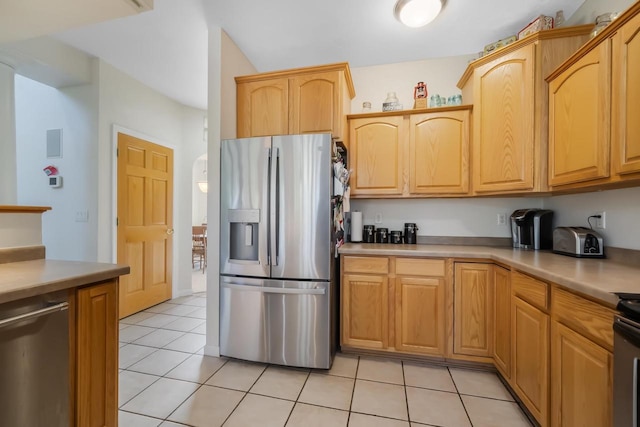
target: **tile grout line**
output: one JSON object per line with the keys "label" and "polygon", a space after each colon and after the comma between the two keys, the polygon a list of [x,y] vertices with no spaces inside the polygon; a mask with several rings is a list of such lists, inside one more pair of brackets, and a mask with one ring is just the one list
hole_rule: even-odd
{"label": "tile grout line", "polygon": [[447,371],[448,371],[455,388],[458,396],[469,421],[470,426],[473,427],[473,423],[471,419],[470,415],[465,405],[457,385],[449,367],[446,367]]}
{"label": "tile grout line", "polygon": [[409,409],[408,399],[407,386],[404,365],[405,362],[402,360],[400,361],[401,365],[402,372],[403,378],[403,386],[405,397],[405,404],[407,411],[407,420],[410,426],[412,421],[411,419],[411,415]]}
{"label": "tile grout line", "polygon": [[353,386],[348,413],[347,422],[347,426],[349,425],[351,418],[352,409],[354,394],[355,396],[355,389],[358,376],[359,367],[361,359],[360,356],[357,356],[356,373],[355,371],[353,382]]}

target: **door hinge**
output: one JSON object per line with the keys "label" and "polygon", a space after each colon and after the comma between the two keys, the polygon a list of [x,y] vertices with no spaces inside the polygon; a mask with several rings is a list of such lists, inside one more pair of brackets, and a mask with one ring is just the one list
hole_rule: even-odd
{"label": "door hinge", "polygon": [[116,148],[116,157],[119,157],[119,148]]}
{"label": "door hinge", "polygon": [[119,220],[120,219],[116,218],[116,226],[120,225],[119,224]]}

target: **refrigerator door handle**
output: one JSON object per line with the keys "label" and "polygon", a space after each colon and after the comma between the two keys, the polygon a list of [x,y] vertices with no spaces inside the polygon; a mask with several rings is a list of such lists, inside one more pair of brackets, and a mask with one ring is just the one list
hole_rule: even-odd
{"label": "refrigerator door handle", "polygon": [[[271,173],[272,165],[271,152],[272,152],[271,148],[267,148],[263,151],[265,152],[264,159],[264,164],[265,178],[263,181],[263,196],[267,196],[262,200],[267,200],[269,204],[267,207],[267,212],[271,211],[270,210],[271,188]],[[269,212],[267,218],[266,242],[267,264],[271,266],[271,254],[270,249],[271,241],[270,224],[271,220]],[[261,246],[264,247],[265,243],[261,243]]]}
{"label": "refrigerator door handle", "polygon": [[263,293],[282,294],[309,295],[325,295],[327,289],[321,288],[288,288],[268,287],[236,284],[234,283],[224,282],[220,285],[225,288],[239,290],[251,291]]}
{"label": "refrigerator door handle", "polygon": [[271,175],[270,204],[270,261],[272,266],[277,266],[278,264],[279,247],[278,243],[279,231],[279,200],[280,196],[279,191],[279,170],[280,164],[279,148],[275,148],[275,153],[272,153],[271,166]]}

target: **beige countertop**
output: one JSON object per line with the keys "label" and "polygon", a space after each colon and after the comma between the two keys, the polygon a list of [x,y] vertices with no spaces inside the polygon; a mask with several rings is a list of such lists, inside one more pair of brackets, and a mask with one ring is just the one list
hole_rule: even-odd
{"label": "beige countertop", "polygon": [[0,303],[7,302],[55,291],[78,287],[101,281],[112,279],[121,275],[128,274],[130,270],[129,266],[123,265],[102,263],[67,261],[61,261],[41,259],[37,260],[0,264]]}
{"label": "beige countertop", "polygon": [[614,308],[618,300],[616,293],[627,293],[640,294],[640,266],[636,267],[615,263],[605,259],[581,259],[555,254],[548,251],[532,251],[501,247],[478,246],[366,244],[347,243],[338,250],[341,255],[373,255],[477,259],[485,259],[508,265],[518,270],[576,291],[594,298]]}

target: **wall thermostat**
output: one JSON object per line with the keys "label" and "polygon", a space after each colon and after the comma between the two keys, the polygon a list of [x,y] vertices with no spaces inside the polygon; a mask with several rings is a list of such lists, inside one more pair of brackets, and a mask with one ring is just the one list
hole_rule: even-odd
{"label": "wall thermostat", "polygon": [[48,177],[47,177],[49,184],[49,186],[53,188],[57,188],[62,186],[62,177],[60,176],[50,176]]}

